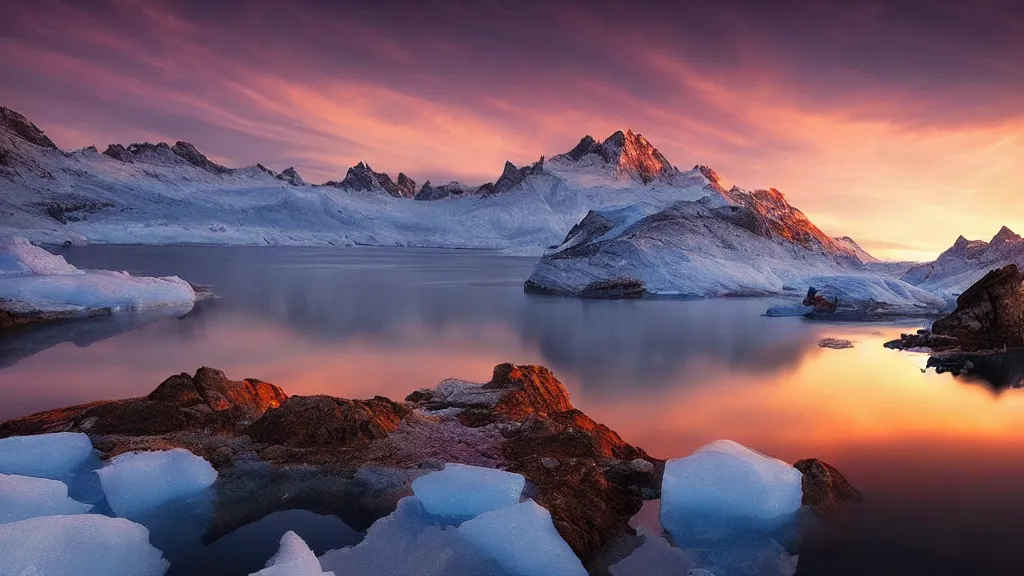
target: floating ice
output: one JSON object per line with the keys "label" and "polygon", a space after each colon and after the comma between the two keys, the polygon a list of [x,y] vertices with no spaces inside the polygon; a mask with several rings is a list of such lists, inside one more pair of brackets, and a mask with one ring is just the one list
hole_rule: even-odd
{"label": "floating ice", "polygon": [[802,498],[802,473],[783,461],[768,457],[732,441],[719,440],[702,447],[688,457],[667,461],[663,480],[660,516],[662,524],[678,543],[692,537],[712,536],[728,530],[771,530],[779,527],[800,509]]}
{"label": "floating ice", "polygon": [[68,497],[67,485],[60,481],[56,480],[15,475],[0,474],[0,524],[4,524],[41,516],[84,514],[92,509],[91,505],[79,502]]}
{"label": "floating ice", "polygon": [[265,568],[250,576],[334,576],[333,572],[323,572],[319,560],[302,539],[294,531],[289,531],[281,537],[279,550],[267,563]]}
{"label": "floating ice", "polygon": [[0,238],[0,278],[28,275],[71,274],[80,272],[70,264],[61,256],[55,255],[42,248],[33,245],[23,237]]}
{"label": "floating ice", "polygon": [[508,573],[520,576],[586,576],[587,572],[578,558],[556,530],[548,511],[530,499],[521,503],[485,513],[465,522],[458,527],[459,534],[475,547],[494,559]]}
{"label": "floating ice", "polygon": [[58,433],[29,436],[18,436],[0,439],[0,473],[56,479],[63,479],[72,474],[93,455],[93,447],[89,439],[84,433]]}
{"label": "floating ice", "polygon": [[159,550],[150,545],[147,530],[142,526],[126,520],[91,514],[66,516],[46,516],[0,525],[0,576],[163,576],[169,565]]}
{"label": "floating ice", "polygon": [[183,500],[202,493],[216,481],[218,474],[206,460],[182,448],[166,451],[124,453],[116,457],[105,467],[97,471],[110,508],[118,517],[137,518],[162,505]]}
{"label": "floating ice", "polygon": [[462,575],[485,576],[507,576],[496,563],[463,539],[455,528],[439,524],[440,519],[427,513],[417,497],[407,497],[400,501],[394,513],[375,522],[367,532],[365,539],[357,545],[329,551],[320,558],[323,570],[331,570],[337,576],[392,576],[397,575],[436,576]]}
{"label": "floating ice", "polygon": [[665,538],[652,534],[641,527],[638,531],[644,538],[643,543],[627,557],[617,563],[610,566],[609,570],[612,576],[692,576],[695,564],[686,552],[678,548],[673,547]]}
{"label": "floating ice", "polygon": [[428,513],[448,518],[468,519],[483,513],[519,503],[525,484],[525,478],[520,474],[480,467],[457,464],[446,464],[444,469],[418,478],[412,483],[413,491]]}

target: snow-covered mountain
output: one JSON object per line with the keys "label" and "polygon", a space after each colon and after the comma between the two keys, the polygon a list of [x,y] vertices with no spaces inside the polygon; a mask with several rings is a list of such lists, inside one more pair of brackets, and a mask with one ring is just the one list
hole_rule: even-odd
{"label": "snow-covered mountain", "polygon": [[863,263],[876,263],[881,261],[864,250],[858,243],[848,236],[844,236],[842,237],[834,237],[833,239],[838,243],[853,251],[859,260]]}
{"label": "snow-covered mountain", "polygon": [[939,255],[935,261],[913,267],[901,277],[904,281],[948,298],[957,296],[993,269],[1000,268],[1012,263],[1024,268],[1024,239],[1004,225],[988,243],[982,240],[967,240],[964,236],[960,235],[951,247]]}
{"label": "snow-covered mountain", "polygon": [[527,291],[586,297],[628,297],[647,293],[659,295],[694,296],[805,295],[810,287],[819,288],[830,301],[837,297],[840,309],[869,316],[930,314],[940,311],[943,300],[895,278],[873,273],[867,268],[854,244],[835,240],[822,232],[775,189],[748,192],[737,188],[719,189],[698,201],[682,201],[652,215],[627,208],[609,211],[592,211],[570,231],[562,245],[540,261],[525,284]]}
{"label": "snow-covered mountain", "polygon": [[703,165],[684,172],[675,167],[644,137],[631,131],[617,132],[601,142],[587,135],[571,151],[521,167],[508,162],[497,180],[477,187],[458,183],[420,185],[402,172],[394,179],[362,162],[349,169],[343,179],[310,186],[292,166],[278,173],[262,165],[234,169],[215,163],[189,142],[110,145],[101,154],[95,146],[65,153],[23,115],[0,107],[0,234],[17,234],[38,242],[167,243],[423,246],[499,249],[518,254],[539,254],[562,243],[566,232],[592,210],[617,214],[631,223],[678,203],[706,198],[714,205],[741,206],[763,234],[784,238],[834,260],[857,261],[857,251],[819,231],[775,189],[752,191],[724,188],[715,172]]}

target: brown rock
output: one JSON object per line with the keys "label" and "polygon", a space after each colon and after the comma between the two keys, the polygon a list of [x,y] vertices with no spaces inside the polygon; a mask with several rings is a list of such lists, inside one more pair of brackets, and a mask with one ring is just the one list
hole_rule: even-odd
{"label": "brown rock", "polygon": [[819,515],[826,518],[834,514],[841,502],[858,502],[863,500],[862,494],[836,469],[830,465],[817,459],[812,458],[798,461],[794,465],[803,475],[802,483],[803,499],[802,504],[808,507]]}
{"label": "brown rock", "polygon": [[548,368],[542,366],[524,365],[517,366],[506,362],[495,367],[491,381],[481,387],[485,390],[503,390],[508,392],[503,394],[493,409],[494,415],[508,420],[521,421],[531,414],[544,415],[562,412],[573,409],[568,393],[564,387]]}
{"label": "brown rock", "polygon": [[934,322],[932,332],[937,335],[956,338],[963,350],[996,350],[1006,348],[1024,348],[1024,275],[1014,263],[999,269],[992,270],[957,298],[957,308],[950,314]]}
{"label": "brown rock", "polygon": [[269,411],[247,428],[246,433],[256,442],[302,448],[328,445],[363,444],[382,438],[398,429],[399,423],[411,410],[407,407],[380,396],[367,400],[350,400],[324,396],[293,396],[278,408]]}

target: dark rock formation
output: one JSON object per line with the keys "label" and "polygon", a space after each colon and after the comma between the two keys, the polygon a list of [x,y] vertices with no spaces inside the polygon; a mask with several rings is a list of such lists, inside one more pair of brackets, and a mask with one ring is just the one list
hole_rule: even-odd
{"label": "dark rock formation", "polygon": [[416,200],[423,201],[429,201],[438,200],[446,198],[463,196],[466,192],[465,188],[457,182],[451,182],[447,184],[433,185],[427,180],[413,198]]}
{"label": "dark rock formation", "polygon": [[25,141],[38,146],[58,150],[57,146],[37,127],[24,116],[6,107],[0,106],[0,127],[6,129]]}
{"label": "dark rock formation", "polygon": [[960,295],[957,299],[957,308],[950,314],[934,322],[932,332],[937,335],[955,338],[959,341],[961,349],[969,351],[1024,348],[1024,275],[1016,265],[1012,264],[990,272]]}
{"label": "dark rock formation", "polygon": [[908,334],[901,334],[899,339],[890,341],[883,344],[887,348],[900,350],[921,349],[925,349],[935,352],[954,349],[958,348],[960,344],[958,339],[947,336],[933,334],[930,330],[924,329],[920,329],[916,333]]}
{"label": "dark rock formation", "polygon": [[[415,183],[405,177],[406,183],[404,187],[397,184],[385,173],[374,172],[367,163],[361,162],[348,169],[345,177],[341,182],[333,181],[327,182],[326,185],[356,191],[364,191],[388,195],[400,198],[411,198],[415,193]],[[408,188],[411,182],[413,188]]]}
{"label": "dark rock formation", "polygon": [[699,172],[713,184],[720,184],[720,177],[713,169],[708,166],[704,165],[695,165],[693,169]]}
{"label": "dark rock formation", "polygon": [[836,312],[838,305],[838,297],[835,297],[831,300],[820,294],[816,288],[810,287],[806,296],[802,303],[803,306],[812,307],[814,312],[827,314]]}
{"label": "dark rock formation", "polygon": [[124,162],[130,162],[131,158],[125,146],[118,144],[110,144],[102,154],[105,155],[116,160]]}
{"label": "dark rock formation", "polygon": [[645,296],[647,292],[645,285],[641,280],[635,278],[625,277],[621,277],[608,280],[594,282],[587,285],[579,292],[578,297],[585,299],[630,299],[641,298]]}
{"label": "dark rock formation", "polygon": [[487,196],[499,194],[506,192],[516,187],[532,175],[541,175],[544,171],[544,157],[541,157],[538,162],[528,166],[517,167],[512,163],[507,161],[504,167],[503,172],[497,181],[485,184],[477,190],[477,194],[483,196]]}
{"label": "dark rock formation", "polygon": [[290,397],[278,408],[272,409],[247,429],[246,434],[257,442],[303,448],[336,444],[364,444],[384,437],[398,429],[400,421],[410,412],[409,408],[380,396],[367,400],[349,400],[320,395],[307,397],[297,396]]}
{"label": "dark rock formation", "polygon": [[231,172],[231,169],[211,161],[203,154],[196,149],[195,146],[187,142],[179,141],[171,147],[171,151],[193,166],[214,174],[226,174]]}
{"label": "dark rock formation", "polygon": [[803,475],[802,482],[803,499],[802,503],[820,516],[826,518],[832,515],[843,502],[858,502],[863,500],[862,494],[834,467],[817,459],[798,460],[794,465]]}
{"label": "dark rock formation", "polygon": [[278,179],[285,181],[294,186],[302,186],[307,184],[294,167],[290,167],[275,176]]}
{"label": "dark rock formation", "polygon": [[415,196],[418,190],[416,182],[401,172],[398,175],[396,185],[401,192],[401,197],[411,198]]}

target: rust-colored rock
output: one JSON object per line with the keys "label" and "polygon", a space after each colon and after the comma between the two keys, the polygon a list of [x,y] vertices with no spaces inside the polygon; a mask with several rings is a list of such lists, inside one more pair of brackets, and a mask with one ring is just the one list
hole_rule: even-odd
{"label": "rust-colored rock", "polygon": [[495,366],[491,381],[481,387],[485,390],[507,390],[493,408],[494,417],[521,422],[528,416],[534,414],[542,415],[553,414],[573,409],[568,393],[565,388],[547,367],[532,365],[515,365],[507,363]]}
{"label": "rust-colored rock", "polygon": [[270,410],[245,431],[256,442],[302,448],[330,445],[364,444],[384,437],[398,428],[400,422],[411,410],[407,407],[380,396],[367,400],[349,400],[320,395],[316,396],[293,396],[276,409]]}
{"label": "rust-colored rock", "polygon": [[236,427],[261,416],[267,409],[280,405],[287,397],[279,387],[259,380],[230,381],[221,371],[203,367],[193,376],[183,373],[168,378],[146,397],[97,402],[35,414],[0,424],[0,437],[61,431],[78,431],[93,435],[156,436],[187,431],[200,431],[206,433],[233,433]]}
{"label": "rust-colored rock", "polygon": [[803,499],[802,504],[808,507],[822,517],[829,517],[836,511],[842,502],[858,502],[863,500],[862,494],[834,467],[820,460],[812,458],[798,461],[794,465],[803,475],[802,483]]}
{"label": "rust-colored rock", "polygon": [[1005,348],[1024,348],[1024,275],[1014,263],[1002,268],[991,271],[960,295],[957,299],[957,308],[950,314],[934,322],[932,332],[937,335],[955,338],[959,341],[961,349],[970,351],[987,350],[997,350]]}

